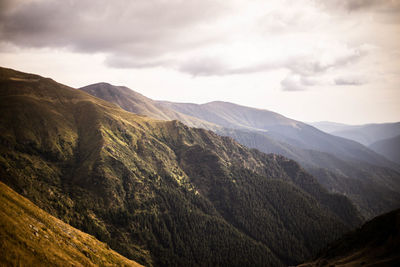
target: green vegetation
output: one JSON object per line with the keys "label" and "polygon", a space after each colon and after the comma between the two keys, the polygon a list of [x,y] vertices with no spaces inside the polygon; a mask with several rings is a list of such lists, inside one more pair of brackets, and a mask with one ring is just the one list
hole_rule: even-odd
{"label": "green vegetation", "polygon": [[244,147],[230,138],[223,138],[209,131],[190,128],[177,121],[158,121],[127,112],[114,105],[74,89],[58,84],[51,80],[6,69],[0,69],[0,179],[19,193],[25,196],[41,208],[75,227],[92,234],[118,252],[145,265],[212,266],[281,266],[302,262],[318,251],[325,245],[361,222],[361,218],[356,209],[346,197],[329,193],[296,163],[281,156],[269,155]]}
{"label": "green vegetation", "polygon": [[107,245],[99,241],[93,237],[78,230],[64,223],[40,209],[31,202],[19,195],[0,181],[0,266],[114,266],[142,266],[130,260],[129,260],[110,249]]}
{"label": "green vegetation", "polygon": [[301,267],[326,266],[400,266],[400,209],[388,213],[380,216],[368,222],[358,229],[347,234],[343,237],[331,244],[319,254],[313,262],[302,264]]}

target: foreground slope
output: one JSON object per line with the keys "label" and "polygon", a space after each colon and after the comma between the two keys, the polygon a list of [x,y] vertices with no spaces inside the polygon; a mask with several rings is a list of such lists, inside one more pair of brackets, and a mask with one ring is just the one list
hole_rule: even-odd
{"label": "foreground slope", "polygon": [[396,210],[389,213],[379,216],[368,222],[358,229],[345,235],[345,236],[331,244],[329,247],[322,251],[315,261],[301,265],[302,267],[326,266],[400,266],[400,210]]}
{"label": "foreground slope", "polygon": [[112,250],[105,244],[99,241],[93,237],[72,227],[42,210],[25,198],[21,196],[4,184],[0,182],[0,266],[115,266],[143,266],[122,256]]}
{"label": "foreground slope", "polygon": [[[191,104],[180,104],[155,101],[145,97],[125,87],[115,86],[108,84],[101,83],[90,85],[80,89],[100,98],[119,105],[124,109],[131,112],[155,117],[160,119],[175,120],[180,120],[189,125],[194,123],[202,122],[202,124],[195,124],[195,126],[209,129],[223,136],[229,136],[247,147],[254,148],[266,153],[274,153],[282,155],[296,161],[313,174],[319,182],[330,191],[340,193],[347,196],[354,202],[365,217],[370,218],[396,208],[400,206],[400,174],[392,169],[379,166],[378,162],[370,163],[357,159],[349,160],[349,158],[315,150],[307,149],[280,141],[264,129],[281,125],[283,134],[286,128],[294,128],[301,132],[304,127],[325,137],[325,146],[333,150],[337,147],[336,143],[329,140],[337,138],[320,132],[300,122],[294,121],[272,112],[268,111],[243,107],[228,103],[216,102],[203,105]],[[182,117],[187,116],[173,109],[174,107],[188,114],[199,116],[204,120],[194,121],[183,120]],[[365,148],[357,150],[342,144],[346,149],[363,154],[363,150],[371,152]],[[209,125],[205,124],[204,119],[221,125],[217,128],[215,124]],[[234,125],[235,129],[222,127]],[[355,147],[363,147],[357,143]],[[365,155],[359,158],[369,158]]]}
{"label": "foreground slope", "polygon": [[177,121],[159,121],[127,112],[114,105],[48,79],[7,69],[1,69],[0,90],[0,179],[45,210],[76,227],[94,235],[122,254],[147,265],[179,265],[280,266],[299,263],[348,230],[361,222],[358,212],[346,197],[329,193],[295,162],[277,155],[267,155],[240,145],[230,138],[223,138],[209,131],[190,128]]}

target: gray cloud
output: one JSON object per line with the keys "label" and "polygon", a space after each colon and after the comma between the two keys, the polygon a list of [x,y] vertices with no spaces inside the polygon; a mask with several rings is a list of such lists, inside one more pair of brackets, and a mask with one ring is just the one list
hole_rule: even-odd
{"label": "gray cloud", "polygon": [[358,86],[363,85],[367,83],[366,79],[359,77],[339,77],[334,80],[334,84],[340,86],[344,86],[348,85],[353,86]]}
{"label": "gray cloud", "polygon": [[281,87],[283,91],[303,91],[307,89],[305,83],[304,85],[304,81],[300,75],[297,75],[289,74],[285,79],[281,81]]}
{"label": "gray cloud", "polygon": [[328,62],[323,61],[315,55],[300,56],[294,56],[278,61],[266,61],[262,63],[247,66],[233,67],[231,65],[224,63],[223,59],[214,57],[192,58],[181,64],[177,63],[181,72],[189,73],[194,76],[219,76],[237,74],[244,74],[261,72],[282,69],[288,69],[292,75],[301,75],[303,82],[302,86],[311,86],[316,85],[317,81],[311,77],[314,76],[319,75],[333,68],[338,68],[355,63],[363,57],[367,55],[367,49],[364,49],[362,46],[351,50],[348,54],[339,55]]}
{"label": "gray cloud", "polygon": [[220,76],[230,74],[231,70],[229,68],[222,60],[215,57],[204,57],[202,58],[194,58],[179,65],[179,70],[183,72],[188,73],[194,76],[207,76],[218,75]]}
{"label": "gray cloud", "polygon": [[[226,12],[226,7],[220,2],[208,0],[203,1],[189,0],[184,1],[176,0],[165,1],[161,0],[114,1],[102,0],[95,2],[87,0],[53,1],[46,0],[26,2],[16,1],[11,5],[11,1],[2,2],[2,11],[0,15],[0,39],[23,47],[66,47],[76,51],[94,53],[99,52],[111,54],[118,57],[130,57],[140,65],[142,60],[146,63],[148,60],[155,61],[173,51],[180,51],[200,45],[203,41],[204,34],[195,35],[194,31],[204,31],[204,27],[212,23]],[[119,61],[112,58],[111,63],[117,66]],[[188,36],[188,31],[193,31]],[[204,38],[211,38],[209,35]],[[123,62],[124,66],[128,62]]]}
{"label": "gray cloud", "polygon": [[[215,23],[230,15],[238,16],[240,9],[233,12],[233,1],[195,0],[137,0],[133,1],[117,0],[113,1],[99,0],[95,4],[89,0],[54,1],[48,0],[21,1],[17,0],[0,0],[0,41],[14,44],[21,47],[34,47],[67,48],[74,51],[89,53],[102,53],[106,54],[105,65],[115,68],[148,68],[160,66],[166,66],[194,76],[217,76],[254,73],[282,69],[289,70],[289,75],[282,83],[282,87],[303,90],[310,86],[318,85],[318,76],[331,70],[355,63],[367,54],[367,50],[360,47],[352,49],[341,55],[329,55],[330,61],[315,53],[301,56],[296,54],[286,55],[283,52],[281,58],[274,60],[269,59],[267,55],[263,60],[264,52],[260,49],[260,57],[257,63],[231,62],[229,56],[213,55],[213,46],[219,45],[229,48],[232,30],[215,27]],[[310,23],[315,24],[301,8],[285,14],[286,8],[275,14],[270,10],[258,17],[255,24],[261,24],[271,32],[278,32],[295,27],[296,31],[302,27],[307,30]],[[326,0],[325,4],[348,10],[388,8],[397,6],[398,1],[356,0]],[[243,33],[246,40],[247,28],[238,30],[239,35]],[[263,39],[265,31],[252,33]],[[244,0],[241,7],[246,6]]]}
{"label": "gray cloud", "polygon": [[350,12],[361,11],[371,11],[381,13],[392,13],[396,12],[396,13],[400,12],[400,0],[316,0],[320,4],[328,8],[333,8],[337,10],[342,10]]}
{"label": "gray cloud", "polygon": [[179,70],[183,72],[188,73],[194,76],[220,76],[236,74],[244,74],[261,72],[266,71],[274,70],[285,67],[285,64],[281,62],[267,62],[260,64],[256,64],[248,66],[235,67],[225,63],[223,59],[214,57],[205,57],[201,58],[192,58],[179,65]]}

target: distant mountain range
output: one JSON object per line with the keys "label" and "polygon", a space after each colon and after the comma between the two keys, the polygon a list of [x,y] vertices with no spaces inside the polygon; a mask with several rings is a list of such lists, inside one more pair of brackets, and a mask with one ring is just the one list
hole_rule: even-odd
{"label": "distant mountain range", "polygon": [[81,88],[81,90],[100,98],[116,104],[128,111],[166,120],[180,120],[190,126],[206,128],[224,136],[230,136],[242,144],[266,153],[276,153],[295,160],[316,177],[319,182],[332,192],[339,192],[349,197],[359,208],[363,215],[369,218],[398,207],[400,202],[400,181],[399,166],[368,148],[356,142],[325,133],[307,124],[287,118],[279,114],[265,110],[251,108],[225,102],[213,102],[201,105],[196,104],[155,101],[145,97],[125,87],[115,86],[104,83],[98,83]]}
{"label": "distant mountain range", "polygon": [[377,141],[371,144],[369,147],[375,151],[381,154],[395,162],[400,164],[400,135],[397,135],[397,136]]}
{"label": "distant mountain range", "polygon": [[369,124],[361,125],[350,125],[327,122],[310,123],[317,128],[330,134],[350,139],[365,145],[374,151],[384,156],[388,159],[400,165],[400,157],[399,153],[400,143],[400,122],[394,123]]}
{"label": "distant mountain range", "polygon": [[374,143],[381,140],[392,138],[400,134],[400,122],[392,123],[371,124],[359,125],[351,125],[341,124],[330,122],[318,122],[310,124],[321,130],[336,136],[338,136],[352,140],[360,143],[366,146],[369,146]]}
{"label": "distant mountain range", "polygon": [[358,229],[347,234],[345,236],[331,244],[326,249],[322,250],[313,262],[300,265],[299,267],[335,266],[400,266],[400,211],[399,209],[380,216],[368,222]]}
{"label": "distant mountain range", "polygon": [[[95,236],[123,255],[147,266],[192,266],[196,265],[215,266],[286,266],[304,262],[327,244],[361,223],[363,218],[349,199],[344,195],[331,193],[320,185],[317,180],[294,161],[275,154],[268,155],[240,144],[230,137],[222,137],[208,130],[190,127],[176,120],[170,121],[159,120],[125,111],[116,105],[49,79],[8,69],[0,68],[0,180],[50,214],[77,228]],[[387,177],[383,181],[397,185]],[[204,123],[194,118],[191,123]]]}

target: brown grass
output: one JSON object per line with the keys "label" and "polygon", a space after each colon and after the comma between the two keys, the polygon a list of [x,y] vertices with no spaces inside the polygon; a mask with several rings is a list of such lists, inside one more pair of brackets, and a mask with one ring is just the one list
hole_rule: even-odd
{"label": "brown grass", "polygon": [[40,209],[31,202],[18,194],[0,181],[0,266],[141,266],[141,265],[124,257],[112,250],[105,244],[85,233],[74,228]]}

